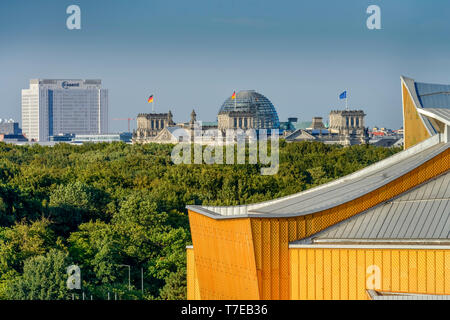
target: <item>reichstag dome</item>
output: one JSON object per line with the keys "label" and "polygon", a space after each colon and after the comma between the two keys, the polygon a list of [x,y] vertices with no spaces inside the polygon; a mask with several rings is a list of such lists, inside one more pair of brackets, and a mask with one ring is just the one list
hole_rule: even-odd
{"label": "reichstag dome", "polygon": [[251,128],[260,129],[278,129],[280,125],[278,115],[273,103],[263,95],[253,90],[246,90],[236,93],[236,97],[234,100],[231,96],[224,102],[219,111],[218,118],[218,125],[219,129],[234,129],[238,128],[247,129]]}

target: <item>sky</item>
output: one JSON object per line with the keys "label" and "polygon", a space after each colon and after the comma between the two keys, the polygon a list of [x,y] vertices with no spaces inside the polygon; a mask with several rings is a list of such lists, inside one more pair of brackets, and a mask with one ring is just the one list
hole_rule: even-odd
{"label": "sky", "polygon": [[[221,105],[234,91],[253,89],[265,95],[275,105],[281,122],[290,117],[298,117],[300,121],[309,121],[315,116],[322,116],[326,122],[330,110],[345,108],[345,102],[339,99],[339,94],[347,89],[349,107],[366,111],[366,125],[397,129],[402,126],[400,76],[405,75],[421,82],[450,83],[450,1],[446,0],[370,0],[317,0],[313,1],[261,0],[94,0],[81,1],[69,0],[1,0],[0,5],[0,118],[21,119],[21,89],[28,88],[30,78],[101,79],[104,88],[109,89],[109,108],[110,128],[112,132],[127,131],[127,121],[112,121],[113,118],[135,118],[138,113],[152,111],[147,99],[151,93],[155,98],[155,112],[173,111],[175,121],[188,121],[190,112],[195,109],[199,121],[215,121]],[[81,30],[69,30],[66,26],[66,8],[74,3],[81,8]],[[368,5],[379,5],[381,12],[381,30],[369,30],[366,25]]]}

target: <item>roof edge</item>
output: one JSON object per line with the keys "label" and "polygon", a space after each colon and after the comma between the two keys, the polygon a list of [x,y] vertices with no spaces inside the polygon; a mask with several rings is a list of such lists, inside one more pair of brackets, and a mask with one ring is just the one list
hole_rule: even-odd
{"label": "roof edge", "polygon": [[441,108],[431,108],[433,109],[428,108],[423,108],[417,110],[419,113],[427,117],[429,117],[439,121],[447,125],[448,127],[450,124],[450,120],[443,117],[431,111],[435,110],[434,109],[437,110]]}
{"label": "roof edge", "polygon": [[[216,206],[186,205],[187,209],[197,212],[215,219],[223,219],[246,218],[252,217],[255,218],[281,218],[301,216],[329,209],[331,207],[323,207],[313,210],[300,213],[278,214],[272,214],[257,211],[264,207],[270,205],[318,190],[344,182],[348,179],[358,178],[364,175],[399,162],[408,158],[412,155],[426,150],[442,142],[441,134],[433,136],[422,142],[410,148],[355,172],[351,174],[319,186],[291,195],[272,200],[265,201],[260,203],[246,205],[232,206]],[[420,165],[427,161],[446,150],[450,145],[446,144],[445,150],[440,149],[436,150],[426,157],[423,157],[420,162]],[[392,176],[384,181],[384,185],[411,171],[412,169],[397,176]],[[334,203],[332,207],[354,200],[353,198],[339,203]],[[220,213],[214,210],[225,212],[224,214]],[[381,187],[382,185],[374,189]]]}
{"label": "roof edge", "polygon": [[410,249],[419,250],[450,250],[450,245],[426,244],[427,243],[421,244],[395,243],[377,244],[378,243],[364,244],[303,244],[289,243],[289,249],[370,249],[393,249],[406,250]]}

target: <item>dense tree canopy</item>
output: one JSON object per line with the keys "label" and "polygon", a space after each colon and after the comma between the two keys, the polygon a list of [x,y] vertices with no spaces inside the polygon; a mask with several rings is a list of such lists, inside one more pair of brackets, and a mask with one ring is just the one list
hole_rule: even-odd
{"label": "dense tree canopy", "polygon": [[[141,145],[128,145],[123,143],[71,145],[59,144],[53,147],[31,146],[17,146],[0,143],[0,299],[63,299],[80,298],[82,292],[96,299],[107,299],[109,293],[111,298],[117,296],[121,299],[184,299],[186,294],[186,274],[185,246],[191,243],[189,225],[185,208],[187,204],[233,205],[257,202],[298,192],[332,180],[360,169],[393,154],[400,150],[365,146],[341,147],[307,142],[287,144],[280,141],[280,167],[277,175],[261,176],[259,165],[199,165],[173,164],[170,157],[172,146],[155,144]],[[70,263],[78,264],[82,273],[82,289],[69,292],[64,284],[67,279],[66,268]],[[130,271],[131,291],[128,287],[128,267]]]}

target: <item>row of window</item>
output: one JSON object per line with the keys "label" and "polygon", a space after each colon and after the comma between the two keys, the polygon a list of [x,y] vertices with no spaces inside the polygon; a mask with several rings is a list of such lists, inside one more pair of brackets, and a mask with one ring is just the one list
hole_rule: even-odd
{"label": "row of window", "polygon": [[359,117],[353,118],[355,117],[346,117],[346,125],[348,128],[350,124],[351,127],[359,127]]}
{"label": "row of window", "polygon": [[253,127],[253,120],[252,122],[250,118],[246,118],[247,117],[243,118],[234,118],[234,128],[246,128]]}

